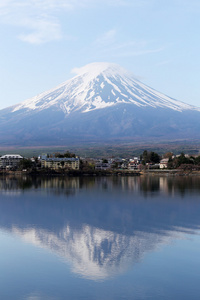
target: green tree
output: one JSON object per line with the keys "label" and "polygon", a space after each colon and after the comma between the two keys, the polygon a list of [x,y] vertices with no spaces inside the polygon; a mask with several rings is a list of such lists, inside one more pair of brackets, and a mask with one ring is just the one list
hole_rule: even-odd
{"label": "green tree", "polygon": [[19,165],[19,169],[29,169],[33,167],[33,162],[29,159],[24,158],[20,161]]}
{"label": "green tree", "polygon": [[160,162],[160,158],[158,154],[154,152],[151,152],[150,155],[150,162],[155,163],[159,163]]}
{"label": "green tree", "polygon": [[149,154],[147,150],[144,150],[142,156],[142,162],[144,165],[149,162],[150,162],[149,158]]}
{"label": "green tree", "polygon": [[150,152],[149,152],[146,150],[144,150],[142,156],[142,162],[145,166],[146,163],[158,163],[160,162],[160,158],[158,154],[157,153],[152,151]]}
{"label": "green tree", "polygon": [[200,164],[200,156],[199,156],[195,158],[194,161],[195,164],[198,165]]}
{"label": "green tree", "polygon": [[169,157],[168,163],[167,166],[168,169],[172,169],[173,167],[173,161],[172,157]]}
{"label": "green tree", "polygon": [[191,164],[191,165],[195,163],[195,160],[192,158],[186,157],[184,153],[182,152],[180,155],[171,160],[171,159],[169,160],[168,165],[169,168],[178,168],[182,165]]}
{"label": "green tree", "polygon": [[103,163],[108,163],[108,160],[107,159],[103,159],[102,162]]}
{"label": "green tree", "polygon": [[68,151],[64,153],[64,157],[67,158],[74,158],[77,156],[73,153],[71,153]]}
{"label": "green tree", "polygon": [[163,158],[169,158],[170,159],[171,158],[172,160],[173,153],[171,152],[166,152],[163,156]]}
{"label": "green tree", "polygon": [[56,156],[54,157],[61,158],[74,158],[77,156],[75,154],[68,151],[67,151],[63,154],[59,153],[60,152],[53,154]]}

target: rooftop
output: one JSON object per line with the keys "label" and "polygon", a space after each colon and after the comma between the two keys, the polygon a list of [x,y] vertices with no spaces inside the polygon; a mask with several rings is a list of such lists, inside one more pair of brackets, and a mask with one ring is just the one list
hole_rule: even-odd
{"label": "rooftop", "polygon": [[20,155],[16,154],[8,154],[1,156],[0,159],[13,159],[11,158],[18,159],[22,159],[24,158]]}

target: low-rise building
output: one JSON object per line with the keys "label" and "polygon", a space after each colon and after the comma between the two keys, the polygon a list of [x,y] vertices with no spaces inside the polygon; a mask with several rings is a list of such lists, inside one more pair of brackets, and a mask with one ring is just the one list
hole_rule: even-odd
{"label": "low-rise building", "polygon": [[128,170],[137,170],[138,168],[138,163],[133,162],[135,161],[130,161],[132,162],[129,162],[128,166]]}
{"label": "low-rise building", "polygon": [[95,165],[95,169],[98,170],[106,170],[111,168],[111,162],[106,159],[107,160],[99,159],[101,160],[96,160]]}
{"label": "low-rise building", "polygon": [[79,158],[55,158],[57,157],[50,158],[44,157],[41,161],[41,167],[49,168],[52,169],[56,170],[57,169],[68,169],[79,170],[80,162]]}
{"label": "low-rise building", "polygon": [[161,160],[159,166],[160,164],[160,169],[164,169],[167,168],[168,164],[169,158],[165,158]]}
{"label": "low-rise building", "polygon": [[135,158],[129,159],[128,168],[130,170],[137,170],[140,163],[140,161],[138,157],[133,157]]}
{"label": "low-rise building", "polygon": [[23,158],[23,157],[17,154],[7,154],[0,157],[0,166],[1,168],[5,168],[10,169],[17,166]]}
{"label": "low-rise building", "polygon": [[95,169],[98,170],[105,170],[110,169],[110,164],[108,163],[96,163],[95,165]]}

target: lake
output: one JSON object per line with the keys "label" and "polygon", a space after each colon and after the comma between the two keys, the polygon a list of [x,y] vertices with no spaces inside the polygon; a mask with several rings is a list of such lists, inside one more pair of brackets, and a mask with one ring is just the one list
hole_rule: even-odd
{"label": "lake", "polygon": [[200,177],[166,177],[140,176],[142,177],[46,178],[31,178],[27,177],[13,178],[5,177],[0,179],[0,300],[21,300],[112,299],[156,299],[200,299]]}

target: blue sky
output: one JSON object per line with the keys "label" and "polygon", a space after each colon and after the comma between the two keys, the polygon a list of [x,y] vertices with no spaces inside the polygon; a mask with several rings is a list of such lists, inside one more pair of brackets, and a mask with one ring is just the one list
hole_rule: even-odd
{"label": "blue sky", "polygon": [[65,81],[73,76],[71,70],[89,63],[103,61],[117,63],[130,71],[141,81],[155,89],[179,100],[195,105],[200,107],[200,91],[199,87],[200,75],[200,39],[199,35],[200,21],[200,0],[194,0],[64,0],[0,0],[0,72],[1,92],[0,109],[12,105],[32,97]]}

